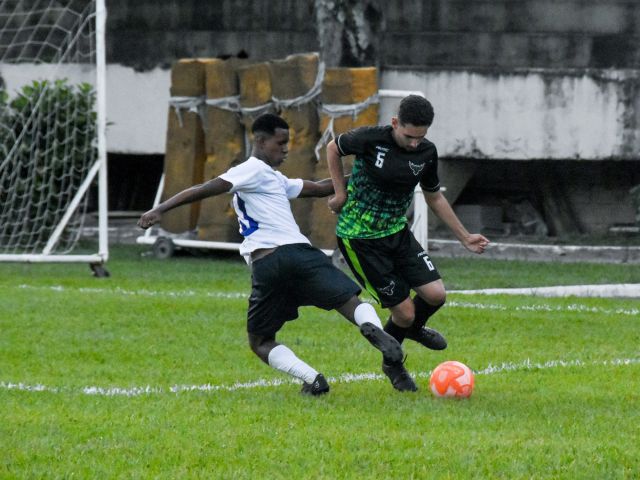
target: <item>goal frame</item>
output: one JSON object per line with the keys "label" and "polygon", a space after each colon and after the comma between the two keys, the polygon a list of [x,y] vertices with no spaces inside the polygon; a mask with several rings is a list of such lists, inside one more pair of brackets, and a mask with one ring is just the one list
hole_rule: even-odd
{"label": "goal frame", "polygon": [[[53,231],[45,246],[40,253],[28,253],[0,254],[0,262],[53,263],[89,263],[96,272],[97,276],[105,276],[95,269],[107,262],[109,257],[108,234],[107,162],[106,127],[106,20],[107,14],[105,0],[96,0],[95,16],[96,70],[95,84],[96,96],[96,111],[97,158],[69,205],[65,213]],[[70,219],[75,212],[97,176],[98,182],[98,252],[94,254],[52,253]]]}

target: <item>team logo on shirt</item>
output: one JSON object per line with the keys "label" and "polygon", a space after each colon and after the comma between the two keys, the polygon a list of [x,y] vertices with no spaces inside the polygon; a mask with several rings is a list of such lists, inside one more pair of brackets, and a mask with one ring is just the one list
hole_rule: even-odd
{"label": "team logo on shirt", "polygon": [[409,160],[409,165],[415,177],[416,176],[420,174],[420,173],[423,169],[425,164],[415,164],[410,161]]}
{"label": "team logo on shirt", "polygon": [[392,280],[389,285],[385,286],[386,287],[379,288],[379,291],[384,294],[388,296],[394,295],[393,294],[393,293],[396,283]]}

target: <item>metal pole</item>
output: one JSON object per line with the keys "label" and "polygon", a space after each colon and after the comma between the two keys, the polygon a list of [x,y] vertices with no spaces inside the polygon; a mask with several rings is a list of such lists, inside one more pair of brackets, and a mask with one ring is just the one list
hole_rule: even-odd
{"label": "metal pole", "polygon": [[106,132],[106,53],[105,36],[107,11],[105,5],[105,0],[96,0],[96,65],[97,121],[98,159],[100,166],[98,175],[99,231],[99,255],[105,263],[108,259],[108,208],[107,185],[107,155]]}

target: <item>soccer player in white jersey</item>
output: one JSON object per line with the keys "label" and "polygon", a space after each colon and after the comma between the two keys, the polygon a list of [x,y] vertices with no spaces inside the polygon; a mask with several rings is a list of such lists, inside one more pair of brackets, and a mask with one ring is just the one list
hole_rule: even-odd
{"label": "soccer player in white jersey", "polygon": [[252,155],[244,162],[213,179],[182,191],[141,216],[137,224],[145,229],[159,222],[163,213],[181,205],[228,192],[233,193],[233,203],[244,239],[239,250],[252,268],[252,290],[249,300],[247,328],[250,348],[259,358],[273,368],[303,380],[302,394],[319,395],[329,391],[329,386],[324,376],[295,355],[291,349],[276,341],[276,334],[285,322],[298,318],[298,306],[313,305],[328,310],[334,309],[360,328],[362,335],[376,348],[381,351],[385,362],[401,364],[403,355],[399,342],[385,332],[373,306],[358,299],[360,288],[345,274],[334,266],[324,253],[313,247],[299,229],[292,214],[289,199],[300,197],[323,197],[334,193],[331,178],[316,182],[302,179],[290,179],[275,169],[285,161],[288,152],[289,126],[280,116],[265,114],[258,117],[251,126],[254,139]]}

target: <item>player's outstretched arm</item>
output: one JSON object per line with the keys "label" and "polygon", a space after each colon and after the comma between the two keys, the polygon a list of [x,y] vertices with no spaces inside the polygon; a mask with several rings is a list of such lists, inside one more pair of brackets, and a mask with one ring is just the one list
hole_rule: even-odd
{"label": "player's outstretched arm", "polygon": [[334,191],[332,180],[330,178],[318,181],[303,180],[303,187],[298,197],[325,197],[332,194]]}
{"label": "player's outstretched arm", "polygon": [[142,215],[137,223],[139,227],[146,229],[159,222],[163,213],[179,206],[197,201],[213,196],[228,192],[232,188],[232,184],[218,177],[201,184],[195,185],[178,193]]}
{"label": "player's outstretched arm", "polygon": [[326,152],[327,156],[328,167],[333,184],[335,193],[328,201],[329,208],[335,213],[339,213],[346,202],[347,198],[347,181],[344,173],[344,169],[341,155],[334,140],[332,140],[327,146]]}
{"label": "player's outstretched arm", "polygon": [[451,207],[449,203],[442,193],[438,192],[425,192],[425,198],[428,205],[435,215],[445,223],[452,231],[465,248],[475,253],[482,254],[490,242],[487,238],[480,234],[470,234],[463,225]]}
{"label": "player's outstretched arm", "polygon": [[[325,197],[330,195],[334,193],[334,186],[331,178],[329,178],[318,181],[303,180],[303,187],[298,197]],[[348,181],[349,175],[345,175],[345,181]]]}

